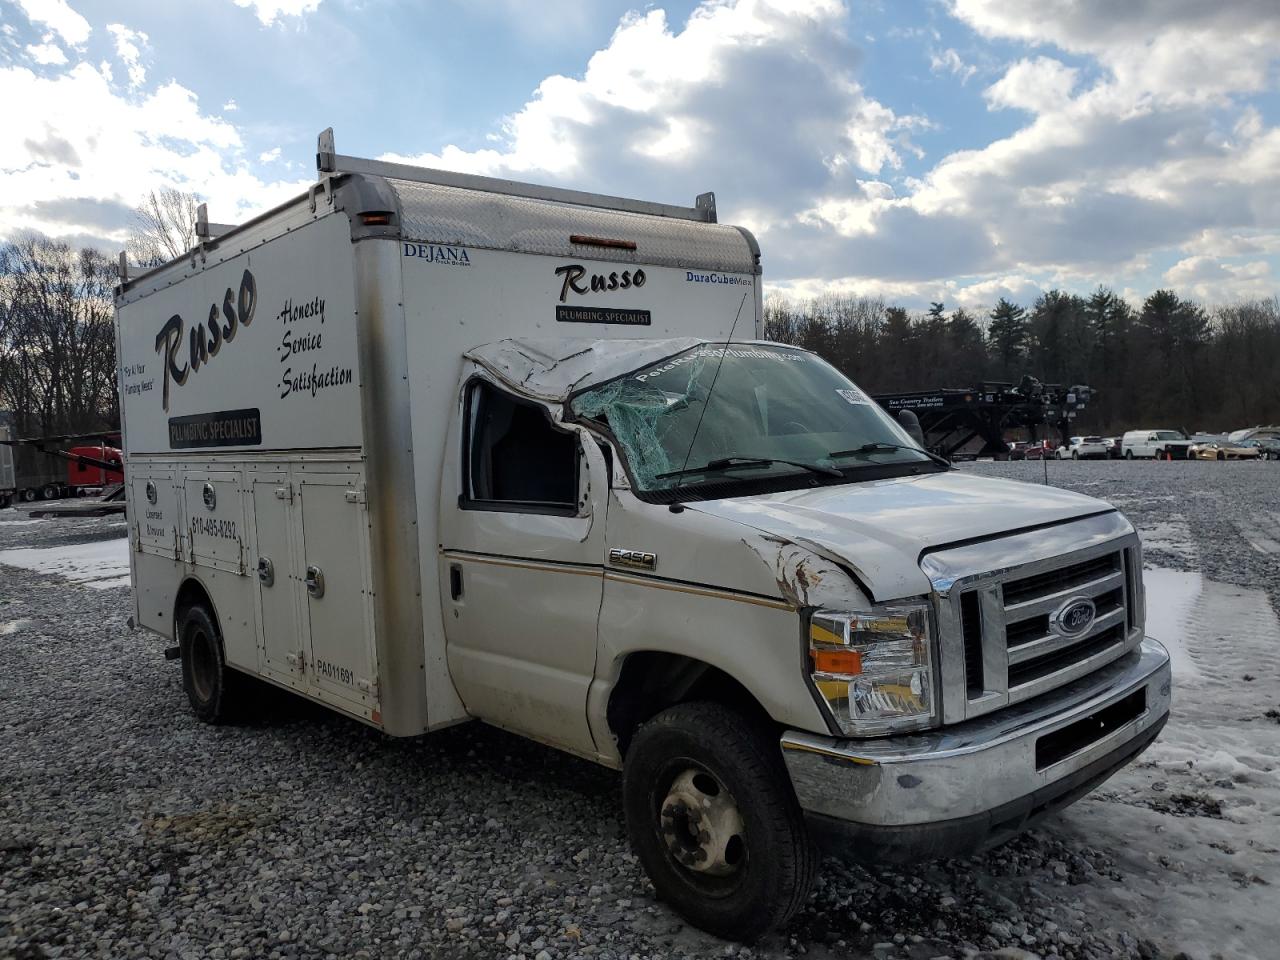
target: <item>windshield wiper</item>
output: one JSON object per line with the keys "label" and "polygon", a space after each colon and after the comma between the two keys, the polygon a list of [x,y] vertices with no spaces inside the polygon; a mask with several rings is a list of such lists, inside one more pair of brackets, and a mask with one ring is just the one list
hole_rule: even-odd
{"label": "windshield wiper", "polygon": [[837,468],[809,462],[777,458],[762,458],[735,456],[714,459],[701,466],[684,468],[659,474],[654,479],[664,479],[698,473],[717,472],[740,467],[767,466],[774,464],[783,464],[797,467],[816,474],[833,478],[843,479],[844,473]]}
{"label": "windshield wiper", "polygon": [[953,464],[947,459],[922,448],[918,447],[879,441],[863,443],[860,447],[830,453],[828,457],[835,458],[881,452],[892,452],[903,450],[921,453],[940,465],[948,469],[953,468]]}

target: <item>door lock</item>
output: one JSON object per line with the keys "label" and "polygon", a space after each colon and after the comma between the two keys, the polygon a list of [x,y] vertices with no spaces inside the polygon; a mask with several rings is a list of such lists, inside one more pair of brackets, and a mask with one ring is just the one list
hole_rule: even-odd
{"label": "door lock", "polygon": [[325,590],[325,584],[323,571],[317,565],[309,565],[306,569],[306,576],[304,582],[311,597],[318,599],[324,596]]}
{"label": "door lock", "polygon": [[268,558],[263,556],[258,558],[257,565],[257,576],[263,586],[270,587],[274,584],[274,569],[272,561]]}

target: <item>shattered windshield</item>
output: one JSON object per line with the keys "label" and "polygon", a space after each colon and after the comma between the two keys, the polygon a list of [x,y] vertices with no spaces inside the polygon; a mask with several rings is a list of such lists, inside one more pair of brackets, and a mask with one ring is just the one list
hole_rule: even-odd
{"label": "shattered windshield", "polygon": [[831,366],[812,354],[780,346],[704,344],[574,396],[570,404],[574,416],[605,425],[623,449],[636,485],[646,491],[787,474],[808,477],[818,474],[840,479],[867,465],[931,463],[928,457],[893,420],[861,390]]}

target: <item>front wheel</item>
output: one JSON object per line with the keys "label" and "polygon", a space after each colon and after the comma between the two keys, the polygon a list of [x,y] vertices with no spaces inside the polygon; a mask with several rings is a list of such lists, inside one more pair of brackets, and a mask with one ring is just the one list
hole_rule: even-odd
{"label": "front wheel", "polygon": [[627,752],[623,778],[624,807],[630,841],[661,899],[697,927],[719,936],[748,942],[787,922],[808,898],[817,860],[776,742],[735,711],[713,702],[681,703],[662,712],[639,728]]}
{"label": "front wheel", "polygon": [[1074,460],[1079,460],[1079,455],[1078,451],[1073,451],[1070,457]]}

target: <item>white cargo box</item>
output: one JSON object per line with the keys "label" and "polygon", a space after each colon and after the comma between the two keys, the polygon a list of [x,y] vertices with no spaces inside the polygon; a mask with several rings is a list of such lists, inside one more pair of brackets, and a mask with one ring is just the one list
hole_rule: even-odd
{"label": "white cargo box", "polygon": [[228,664],[333,706],[396,735],[414,734],[465,718],[446,668],[441,613],[438,519],[446,439],[467,350],[507,338],[751,338],[763,333],[758,247],[747,231],[717,223],[710,194],[692,208],[671,207],[336,156],[322,135],[319,181],[305,194],[235,229],[201,224],[205,238],[188,256],[122,283],[117,295],[119,368],[137,623],[173,637],[175,612],[189,597],[205,595],[217,613]]}

